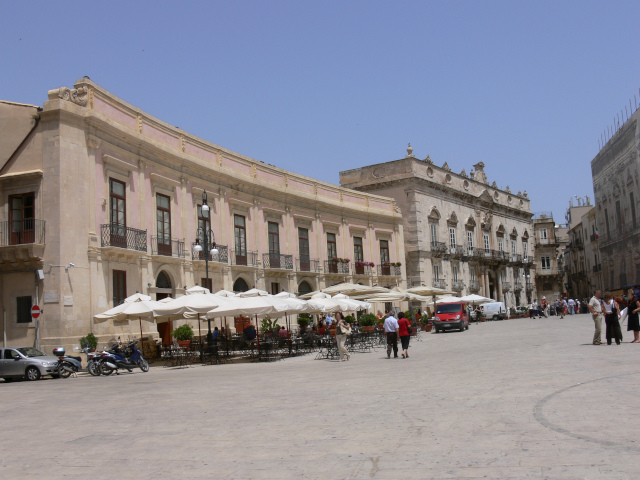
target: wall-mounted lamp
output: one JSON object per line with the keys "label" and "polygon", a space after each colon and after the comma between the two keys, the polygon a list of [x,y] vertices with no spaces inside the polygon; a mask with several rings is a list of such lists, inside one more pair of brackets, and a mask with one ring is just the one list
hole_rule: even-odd
{"label": "wall-mounted lamp", "polygon": [[148,288],[151,288],[152,285],[153,284],[149,283],[147,284]]}
{"label": "wall-mounted lamp", "polygon": [[104,197],[102,200],[102,206],[103,208],[106,207],[107,203],[107,201]]}

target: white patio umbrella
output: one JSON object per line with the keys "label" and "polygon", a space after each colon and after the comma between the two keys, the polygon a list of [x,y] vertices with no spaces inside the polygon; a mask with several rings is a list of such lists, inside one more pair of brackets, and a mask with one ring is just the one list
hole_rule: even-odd
{"label": "white patio umbrella", "polygon": [[213,294],[217,296],[228,297],[233,297],[237,296],[237,294],[233,292],[226,290],[223,289]]}
{"label": "white patio umbrella", "polygon": [[186,290],[185,292],[187,295],[196,294],[207,294],[211,292],[207,288],[197,285],[194,286]]}
{"label": "white patio umbrella", "polygon": [[238,297],[244,297],[242,298],[261,296],[269,296],[269,293],[263,290],[257,289],[258,288],[254,288],[249,290],[248,291],[237,294]]}
{"label": "white patio umbrella", "polygon": [[141,322],[142,318],[153,318],[155,309],[163,305],[158,302],[150,300],[137,300],[139,301],[126,302],[102,313],[94,316],[94,322],[98,323],[110,320],[113,321],[123,321],[137,318],[140,324],[141,341],[142,339],[142,326]]}
{"label": "white patio umbrella", "polygon": [[305,299],[311,298],[318,293],[326,293],[332,295],[341,293],[349,296],[369,294],[370,293],[380,293],[389,292],[389,289],[383,287],[363,285],[351,283],[343,283],[324,288],[322,291],[314,291],[300,296],[300,298]]}
{"label": "white patio umbrella", "polygon": [[166,297],[158,301],[158,303],[165,304],[166,304],[175,300],[174,298],[170,297]]}
{"label": "white patio umbrella", "polygon": [[364,310],[371,307],[370,303],[357,300],[349,298],[347,295],[341,294],[336,294],[331,298],[335,301],[343,305],[343,310],[347,312],[353,312],[357,311]]}
{"label": "white patio umbrella", "polygon": [[130,303],[140,301],[150,301],[152,300],[150,296],[139,293],[135,293],[124,300],[125,303]]}
{"label": "white patio umbrella", "polygon": [[[460,302],[463,300],[459,297],[449,296],[445,296],[438,298],[435,302],[436,304],[445,303],[451,303]],[[434,304],[433,300],[432,302],[428,303],[428,305],[432,305]]]}
{"label": "white patio umbrella", "polygon": [[460,299],[468,303],[477,304],[482,304],[496,301],[490,298],[474,294],[464,296]]}

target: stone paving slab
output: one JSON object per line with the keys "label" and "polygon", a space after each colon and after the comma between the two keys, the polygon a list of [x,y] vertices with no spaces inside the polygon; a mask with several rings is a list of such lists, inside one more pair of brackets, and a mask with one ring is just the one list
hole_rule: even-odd
{"label": "stone paving slab", "polygon": [[593,323],[587,314],[559,319],[521,319],[472,325],[467,333],[423,334],[421,342],[412,341],[411,358],[387,360],[383,349],[352,355],[350,362],[316,360],[310,355],[267,364],[248,363],[175,369],[152,368],[150,372],[98,378],[83,376],[64,380],[0,383],[0,416],[3,428],[0,437],[0,478],[39,479],[130,479],[456,479],[640,479],[640,419],[636,412],[640,391],[640,345],[627,343],[633,338],[626,331],[623,346],[591,346]]}

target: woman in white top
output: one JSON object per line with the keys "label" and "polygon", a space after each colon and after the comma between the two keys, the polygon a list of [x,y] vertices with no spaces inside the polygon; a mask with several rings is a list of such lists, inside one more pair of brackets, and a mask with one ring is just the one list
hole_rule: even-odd
{"label": "woman in white top", "polygon": [[612,338],[615,338],[616,342],[619,346],[622,340],[622,335],[619,322],[619,315],[620,309],[618,304],[610,292],[606,292],[604,296],[603,308],[605,312],[606,334],[607,344],[612,345]]}

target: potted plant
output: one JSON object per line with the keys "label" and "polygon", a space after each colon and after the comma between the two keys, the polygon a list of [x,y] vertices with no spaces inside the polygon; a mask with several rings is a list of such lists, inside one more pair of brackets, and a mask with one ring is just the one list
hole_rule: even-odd
{"label": "potted plant", "polygon": [[299,314],[298,317],[297,322],[299,326],[301,332],[304,332],[310,324],[311,322],[311,317],[307,314]]}
{"label": "potted plant", "polygon": [[83,337],[79,339],[81,349],[89,348],[89,352],[94,352],[97,346],[98,342],[98,340],[93,333],[89,333],[86,337]]}
{"label": "potted plant", "polygon": [[347,315],[345,318],[345,322],[351,325],[354,323],[355,319],[353,315]]}
{"label": "potted plant", "polygon": [[375,327],[379,320],[374,314],[370,314],[361,315],[359,318],[359,322],[364,332],[372,332],[375,328]]}
{"label": "potted plant", "polygon": [[171,332],[171,336],[177,341],[180,347],[188,347],[190,344],[194,336],[193,330],[191,326],[187,324],[183,324],[175,329]]}
{"label": "potted plant", "polygon": [[429,332],[432,330],[433,324],[427,315],[422,315],[421,320],[421,324],[423,331]]}

